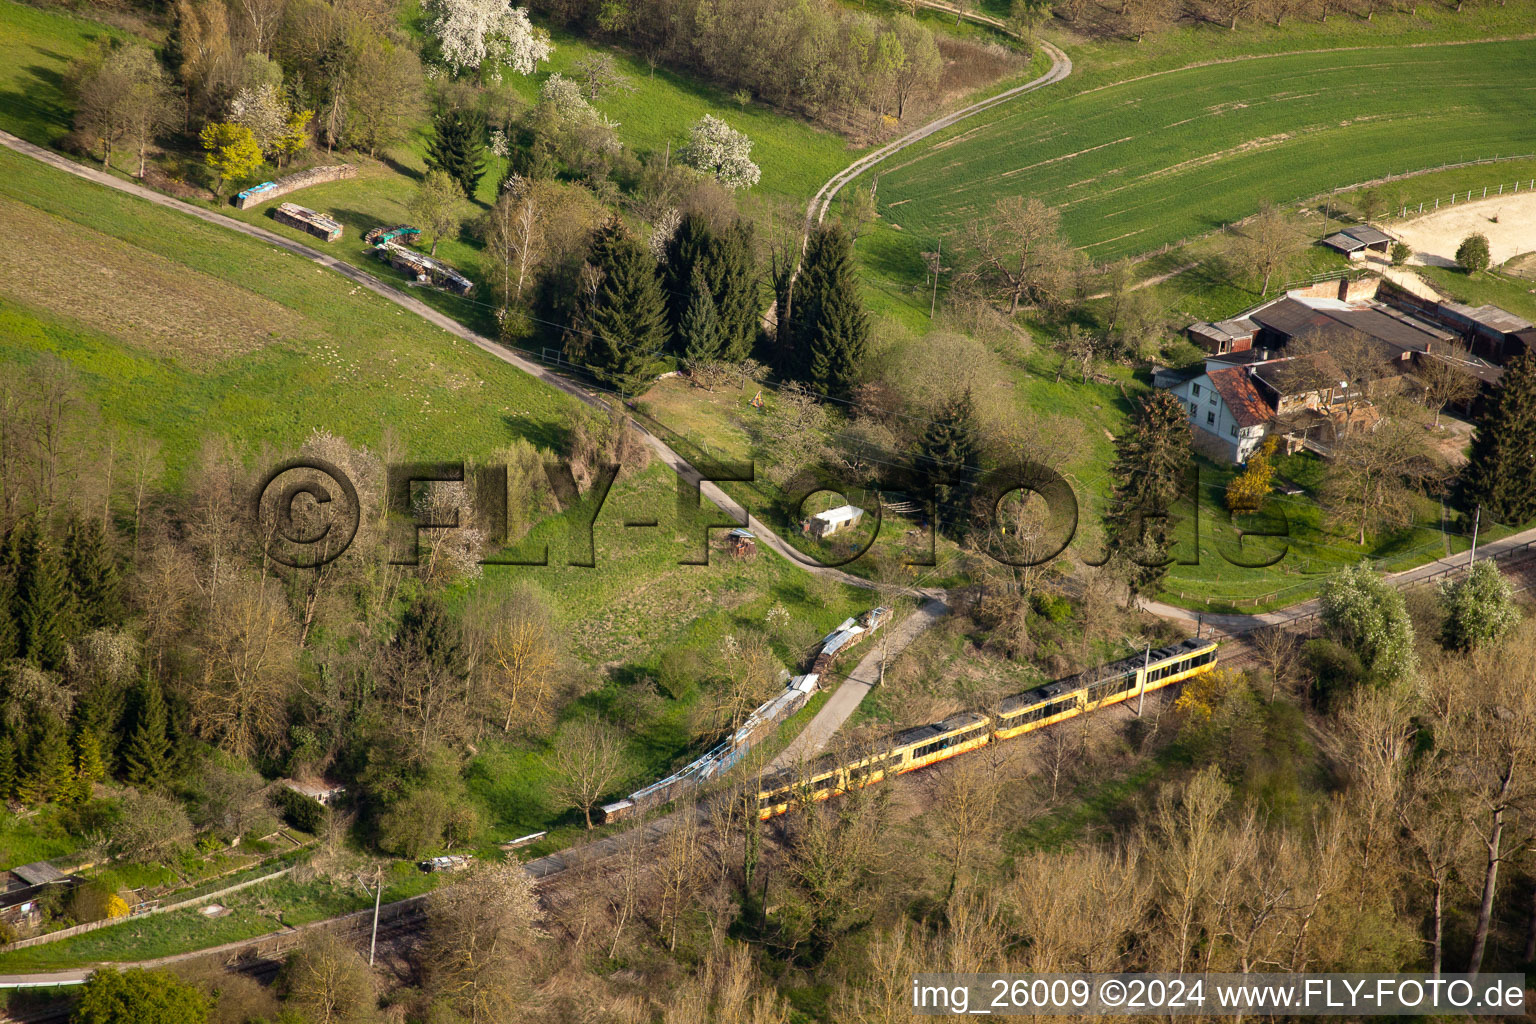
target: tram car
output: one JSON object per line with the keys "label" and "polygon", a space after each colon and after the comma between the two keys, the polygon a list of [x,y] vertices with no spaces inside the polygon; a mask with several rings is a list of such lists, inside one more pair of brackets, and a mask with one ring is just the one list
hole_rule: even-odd
{"label": "tram car", "polygon": [[898,732],[889,749],[845,764],[825,765],[806,778],[787,768],[763,777],[758,794],[758,817],[765,820],[809,800],[819,800],[973,751],[991,742],[1007,739],[1172,685],[1209,671],[1217,662],[1217,643],[1190,637],[1178,643],[1122,659],[1004,699],[993,715],[967,711],[938,722]]}

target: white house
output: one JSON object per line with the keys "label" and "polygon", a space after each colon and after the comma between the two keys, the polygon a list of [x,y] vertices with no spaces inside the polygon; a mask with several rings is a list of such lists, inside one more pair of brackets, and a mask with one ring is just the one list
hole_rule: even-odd
{"label": "white house", "polygon": [[1244,463],[1266,436],[1275,411],[1254,385],[1246,369],[1239,367],[1224,367],[1208,362],[1205,369],[1192,376],[1170,380],[1165,388],[1184,403],[1195,438],[1195,447],[1206,454],[1238,464]]}

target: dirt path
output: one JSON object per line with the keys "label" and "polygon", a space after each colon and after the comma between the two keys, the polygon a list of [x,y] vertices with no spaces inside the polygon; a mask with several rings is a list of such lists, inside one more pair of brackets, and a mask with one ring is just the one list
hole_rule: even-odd
{"label": "dirt path", "polygon": [[900,623],[886,627],[893,634],[872,639],[872,647],[808,724],[771,764],[775,768],[787,767],[815,756],[854,712],[880,679],[882,660],[897,657],[925,630],[950,610],[942,591],[928,597],[918,609]]}

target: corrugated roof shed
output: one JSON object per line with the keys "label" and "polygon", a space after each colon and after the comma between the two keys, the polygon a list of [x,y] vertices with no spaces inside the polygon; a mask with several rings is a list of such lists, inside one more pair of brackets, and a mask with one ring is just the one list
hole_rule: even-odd
{"label": "corrugated roof shed", "polygon": [[1487,304],[1475,307],[1453,302],[1444,302],[1442,307],[1479,325],[1501,333],[1514,333],[1532,327],[1532,323],[1517,315],[1492,305]]}
{"label": "corrugated roof shed", "polygon": [[1345,229],[1342,233],[1369,245],[1374,245],[1393,242],[1390,236],[1375,228],[1368,225],[1359,225]]}
{"label": "corrugated roof shed", "polygon": [[1339,232],[1324,239],[1322,244],[1346,254],[1361,251],[1367,247],[1367,243],[1343,232]]}

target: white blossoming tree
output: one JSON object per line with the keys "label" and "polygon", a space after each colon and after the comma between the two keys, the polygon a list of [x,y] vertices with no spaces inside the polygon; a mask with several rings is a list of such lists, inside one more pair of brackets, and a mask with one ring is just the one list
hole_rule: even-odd
{"label": "white blossoming tree", "polygon": [[690,165],[713,176],[722,184],[731,189],[750,188],[760,180],[760,169],[750,158],[752,140],[723,121],[710,115],[706,115],[691,129],[689,140],[683,151],[683,159]]}
{"label": "white blossoming tree", "polygon": [[430,0],[429,8],[435,16],[430,26],[439,43],[443,59],[456,75],[491,63],[493,77],[499,77],[501,67],[505,66],[521,76],[533,73],[539,63],[547,60],[553,49],[547,32],[532,26],[526,8],[511,7],[506,0]]}

